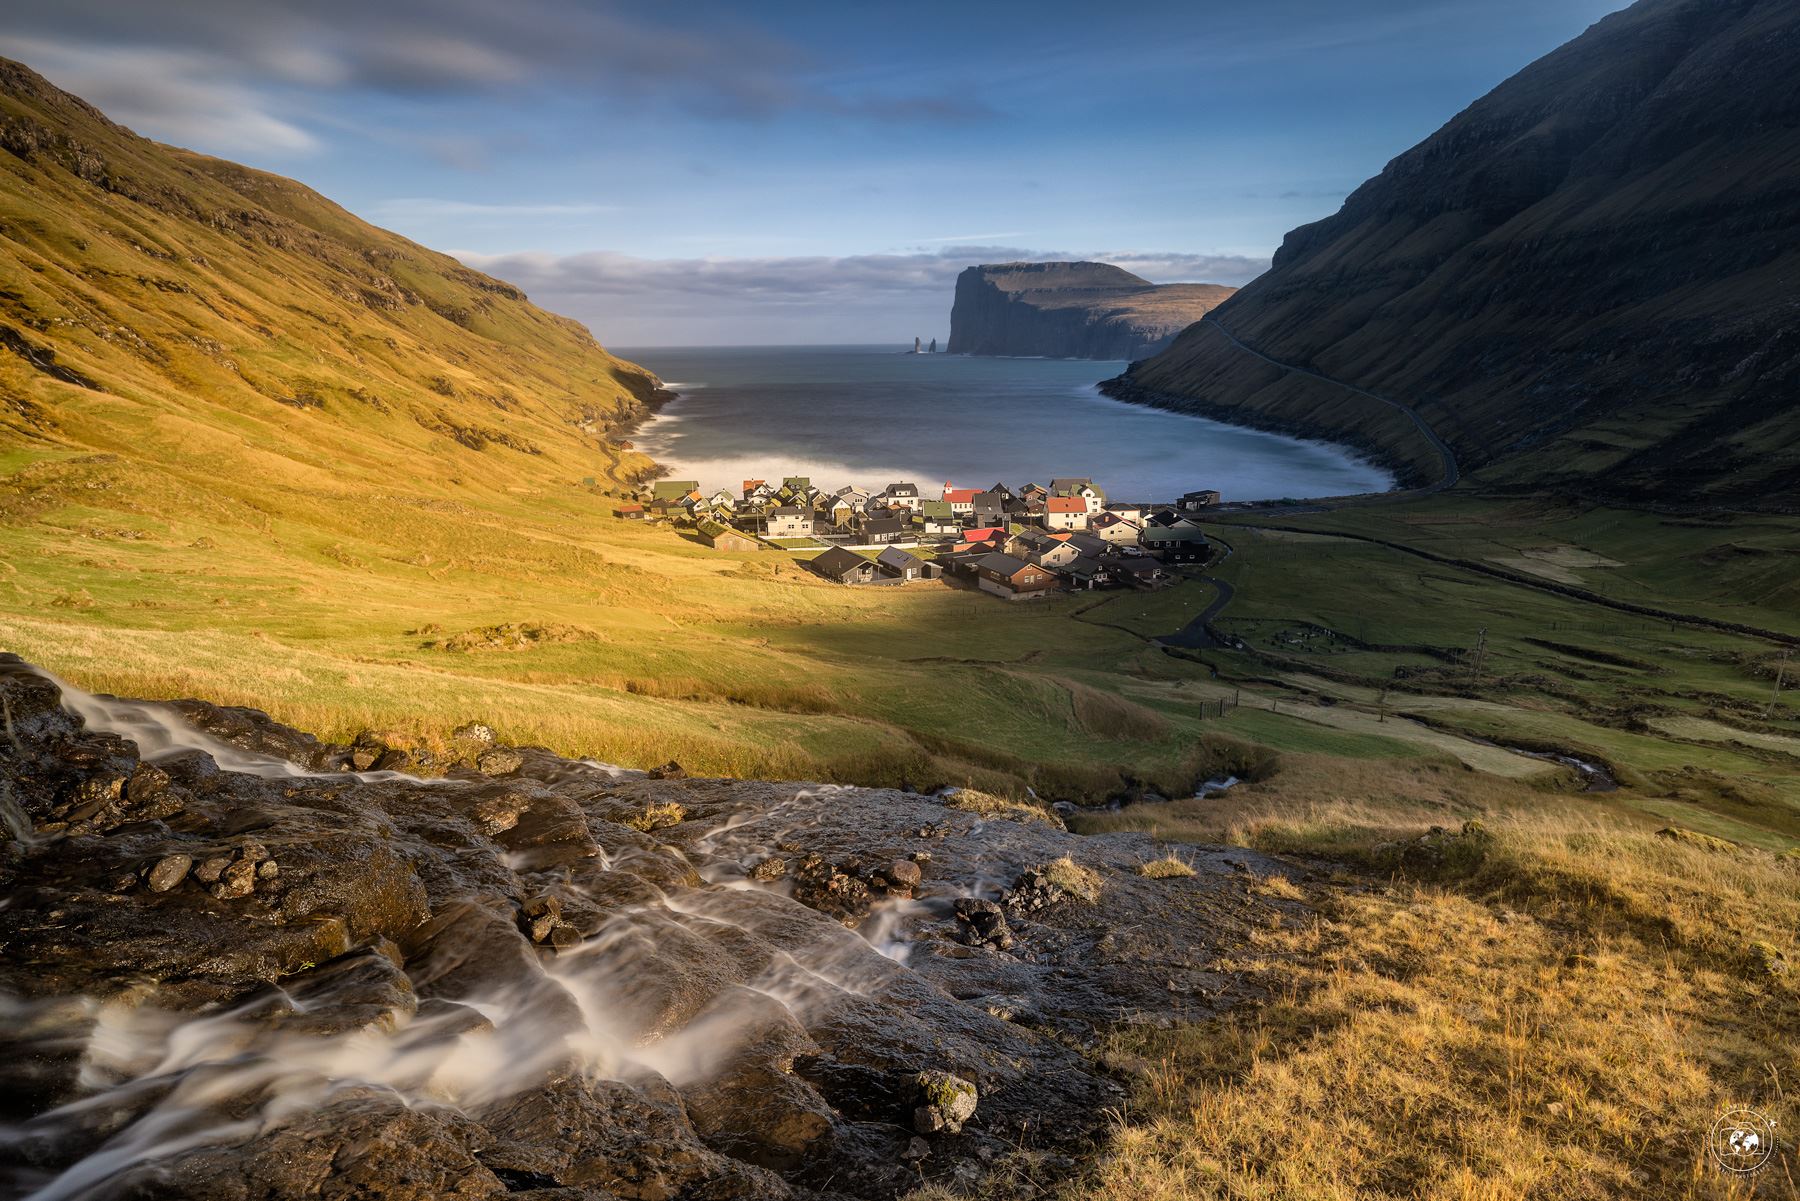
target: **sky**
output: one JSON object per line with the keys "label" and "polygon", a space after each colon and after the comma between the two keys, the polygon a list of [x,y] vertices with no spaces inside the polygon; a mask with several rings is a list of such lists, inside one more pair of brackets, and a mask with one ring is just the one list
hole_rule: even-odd
{"label": "sky", "polygon": [[1020,259],[1096,258],[1158,281],[1246,282],[1264,269],[1286,230],[1333,213],[1353,188],[1505,78],[1620,6],[1623,0],[1197,0],[1139,3],[986,0],[760,3],[510,0],[63,0],[11,7],[0,53],[21,60],[141,134],[295,177],[366,218],[522,286],[538,303],[582,320],[610,346],[900,342],[947,335],[954,276],[969,264]]}

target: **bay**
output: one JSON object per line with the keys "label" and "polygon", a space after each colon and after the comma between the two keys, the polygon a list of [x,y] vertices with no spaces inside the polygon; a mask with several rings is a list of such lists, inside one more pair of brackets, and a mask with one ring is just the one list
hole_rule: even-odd
{"label": "bay", "polygon": [[705,490],[738,489],[742,481],[800,475],[827,489],[850,483],[876,491],[895,481],[915,482],[928,497],[946,483],[964,487],[1048,482],[1053,477],[1090,477],[1118,500],[1167,501],[1193,489],[1216,488],[1226,500],[1259,500],[1381,491],[1393,486],[1389,474],[1334,446],[1239,428],[1202,418],[1116,402],[1097,393],[1096,384],[1123,371],[1124,362],[905,354],[886,346],[619,348],[614,352],[651,369],[680,395],[631,435],[633,443],[677,478],[697,479]]}

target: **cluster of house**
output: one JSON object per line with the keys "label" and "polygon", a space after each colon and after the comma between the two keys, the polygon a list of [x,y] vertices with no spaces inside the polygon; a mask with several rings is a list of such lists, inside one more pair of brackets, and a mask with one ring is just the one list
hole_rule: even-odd
{"label": "cluster of house", "polygon": [[[707,497],[693,481],[657,481],[643,500],[618,507],[621,517],[669,516],[691,519],[702,540],[722,550],[755,550],[783,539],[822,539],[836,544],[809,561],[813,571],[844,584],[885,584],[952,575],[1008,599],[1026,599],[1059,590],[1120,586],[1155,587],[1167,581],[1167,564],[1204,562],[1210,555],[1209,545],[1194,516],[1220,503],[1217,491],[1192,491],[1168,506],[1110,502],[1103,489],[1086,478],[1063,478],[1013,489],[998,483],[987,489],[944,487],[939,497],[929,498],[912,482],[896,482],[875,493],[848,486],[829,492],[814,487],[807,477],[789,477],[777,483],[746,479],[737,495],[723,489]],[[929,560],[906,550],[923,546],[934,552]],[[873,559],[852,548],[881,550]]]}

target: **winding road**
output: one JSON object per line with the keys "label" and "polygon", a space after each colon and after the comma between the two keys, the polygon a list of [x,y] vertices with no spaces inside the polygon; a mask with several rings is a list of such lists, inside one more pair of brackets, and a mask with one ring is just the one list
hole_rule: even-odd
{"label": "winding road", "polygon": [[1437,482],[1417,488],[1382,494],[1389,497],[1426,495],[1445,491],[1455,486],[1460,480],[1460,469],[1453,449],[1421,416],[1413,407],[1300,366],[1276,359],[1242,342],[1209,313],[1199,323],[1213,327],[1236,349],[1281,370],[1305,376],[1394,408],[1407,416],[1439,457],[1441,465],[1441,477]]}

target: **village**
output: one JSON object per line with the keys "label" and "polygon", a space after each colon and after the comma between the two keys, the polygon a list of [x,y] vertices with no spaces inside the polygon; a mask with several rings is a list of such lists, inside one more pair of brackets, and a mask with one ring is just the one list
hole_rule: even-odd
{"label": "village", "polygon": [[1059,478],[1018,487],[958,488],[946,483],[935,498],[910,482],[893,482],[877,493],[849,486],[828,492],[797,476],[774,481],[747,478],[736,493],[723,489],[708,495],[690,480],[660,480],[614,510],[624,520],[668,522],[718,551],[741,552],[777,550],[793,553],[824,579],[846,586],[900,585],[924,579],[973,588],[1010,601],[1028,601],[1060,592],[1110,588],[1157,589],[1173,582],[1175,567],[1206,564],[1214,553],[1198,519],[1221,502],[1218,491],[1197,490],[1165,504],[1115,502],[1090,478]]}

